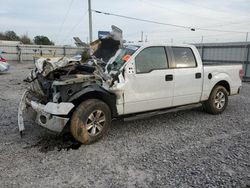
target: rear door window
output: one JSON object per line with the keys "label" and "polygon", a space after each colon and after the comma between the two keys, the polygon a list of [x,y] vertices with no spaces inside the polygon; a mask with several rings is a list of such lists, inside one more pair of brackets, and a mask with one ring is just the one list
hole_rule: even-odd
{"label": "rear door window", "polygon": [[175,67],[178,68],[187,68],[196,67],[197,65],[195,57],[191,48],[185,47],[172,47],[172,49],[175,61]]}

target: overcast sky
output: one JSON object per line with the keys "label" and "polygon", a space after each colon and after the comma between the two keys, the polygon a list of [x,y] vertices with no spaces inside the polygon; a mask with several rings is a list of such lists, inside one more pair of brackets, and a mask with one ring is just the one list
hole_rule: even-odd
{"label": "overcast sky", "polygon": [[[188,43],[194,43],[201,42],[201,36],[204,36],[204,42],[244,41],[246,37],[246,32],[250,32],[250,0],[153,0],[99,0],[92,0],[92,9],[144,19],[173,24],[210,29],[236,31],[231,33],[227,32],[204,31],[200,30],[192,31],[188,29],[177,28],[163,25],[159,25],[121,18],[93,13],[93,30],[94,38],[96,39],[98,30],[105,30],[109,31],[112,24],[116,25],[123,30],[125,39],[131,41],[137,41],[140,39],[141,31],[144,31],[144,36],[147,36],[148,41],[155,42],[163,41],[165,42]],[[77,36],[86,42],[88,35],[88,23],[87,0],[0,0],[1,4],[0,13],[0,31],[13,30],[18,34],[27,34],[32,38],[37,35],[46,35],[57,44],[73,44],[72,37]]]}

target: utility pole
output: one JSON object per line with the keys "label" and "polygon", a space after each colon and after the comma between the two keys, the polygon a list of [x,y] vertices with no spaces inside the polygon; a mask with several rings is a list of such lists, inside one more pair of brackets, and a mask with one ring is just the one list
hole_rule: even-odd
{"label": "utility pole", "polygon": [[145,41],[146,42],[148,42],[148,36],[146,34]]}
{"label": "utility pole", "polygon": [[246,42],[248,42],[248,36],[249,32],[247,32],[246,35]]}
{"label": "utility pole", "polygon": [[143,30],[141,33],[141,42],[143,42]]}
{"label": "utility pole", "polygon": [[201,40],[201,44],[202,42],[203,44],[204,36],[202,36]]}
{"label": "utility pole", "polygon": [[91,0],[88,0],[88,4],[89,18],[89,43],[91,43],[93,39],[92,26],[92,11],[91,4]]}

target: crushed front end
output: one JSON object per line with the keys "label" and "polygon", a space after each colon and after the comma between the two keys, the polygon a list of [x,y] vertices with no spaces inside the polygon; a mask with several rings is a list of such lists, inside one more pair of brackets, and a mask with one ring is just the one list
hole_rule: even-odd
{"label": "crushed front end", "polygon": [[[30,76],[25,80],[31,83],[29,89],[25,91],[21,99],[19,107],[18,116],[18,120],[19,130],[21,133],[25,129],[24,124],[24,119],[32,120],[41,126],[46,128],[55,132],[61,132],[69,120],[70,119],[69,114],[75,105],[71,102],[69,102],[72,96],[80,91],[85,87],[91,84],[96,84],[101,85],[103,81],[101,75],[100,77],[96,71],[96,68],[87,64],[83,64],[74,62],[69,63],[52,71],[50,69],[52,63],[47,60],[43,60],[37,62],[36,68],[32,71]],[[39,67],[43,67],[43,69],[39,71]]]}
{"label": "crushed front end", "polygon": [[40,58],[35,63],[35,69],[31,71],[31,75],[25,80],[30,83],[30,88],[23,93],[19,106],[18,113],[18,123],[20,134],[25,130],[24,121],[25,119],[34,121],[41,126],[46,128],[55,132],[61,132],[69,121],[70,117],[70,113],[74,108],[73,98],[77,100],[78,94],[90,86],[95,86],[105,90],[104,87],[108,88],[113,82],[111,77],[105,73],[105,67],[109,59],[116,54],[117,50],[122,46],[122,31],[113,25],[111,35],[106,38],[98,40],[90,44],[90,47],[86,48],[81,57],[81,60],[77,60],[70,58],[63,57],[59,58]]}
{"label": "crushed front end", "polygon": [[123,68],[127,60],[139,48],[138,46],[130,47],[122,45],[122,38],[120,37],[118,29],[114,27],[111,29],[116,30],[115,34],[110,37],[93,42],[89,49],[82,54],[81,61],[72,60],[64,57],[60,58],[40,58],[35,63],[35,69],[31,71],[31,75],[25,80],[31,84],[28,90],[24,92],[21,99],[18,112],[18,123],[20,134],[25,130],[24,121],[25,119],[34,121],[41,126],[55,132],[61,132],[69,121],[74,110],[81,102],[89,97],[99,97],[107,103],[111,109],[112,117],[116,117],[123,113],[123,99],[124,85]]}
{"label": "crushed front end", "polygon": [[57,132],[61,132],[70,118],[63,116],[67,116],[70,111],[74,106],[72,103],[57,103],[49,102],[46,104],[42,103],[39,98],[37,98],[30,90],[26,90],[21,99],[21,101],[19,105],[18,116],[18,122],[20,134],[25,129],[24,124],[24,118],[27,118],[34,121],[41,126],[53,131]]}

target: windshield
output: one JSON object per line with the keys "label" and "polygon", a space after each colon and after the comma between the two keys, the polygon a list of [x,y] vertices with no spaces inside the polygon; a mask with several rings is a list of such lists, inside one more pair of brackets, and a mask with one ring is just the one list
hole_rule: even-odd
{"label": "windshield", "polygon": [[139,49],[139,46],[125,46],[124,48],[120,49],[117,51],[115,56],[110,60],[111,62],[109,63],[107,68],[108,72],[113,71],[118,71],[124,64],[125,63],[124,56],[129,55],[131,56],[132,55]]}

